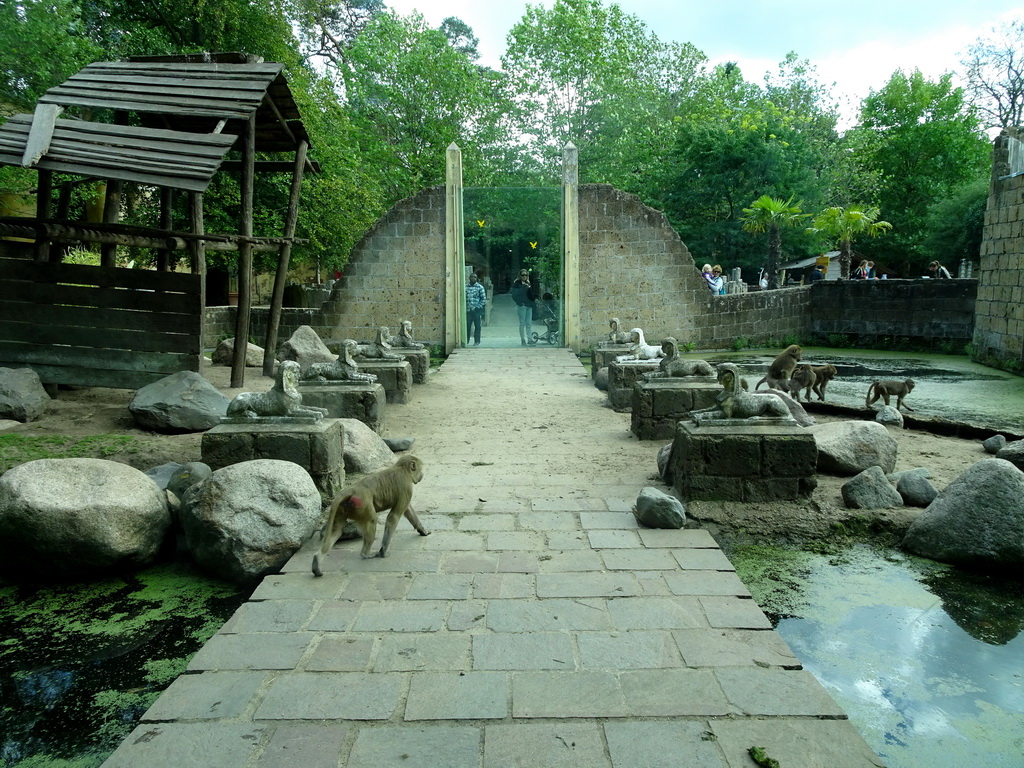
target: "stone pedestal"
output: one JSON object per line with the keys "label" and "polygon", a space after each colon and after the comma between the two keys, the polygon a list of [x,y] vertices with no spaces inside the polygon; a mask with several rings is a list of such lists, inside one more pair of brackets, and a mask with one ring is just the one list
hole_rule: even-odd
{"label": "stone pedestal", "polygon": [[377,381],[385,390],[387,403],[407,404],[410,395],[412,384],[412,368],[409,362],[365,360],[356,359],[360,373],[372,374],[377,376]]}
{"label": "stone pedestal", "polygon": [[659,371],[660,360],[647,361],[629,360],[621,362],[611,362],[608,366],[609,375],[608,382],[608,395],[611,406],[617,412],[631,412],[633,397],[633,387],[638,381],[642,381],[643,374],[647,372]]}
{"label": "stone pedestal", "polygon": [[[401,348],[392,348],[392,352],[401,356],[410,364],[412,371],[412,382],[415,384],[424,384],[429,373],[430,359],[429,350],[425,348],[421,349]],[[362,369],[364,364],[360,362],[360,369]]]}
{"label": "stone pedestal", "polygon": [[715,377],[692,376],[684,377],[659,378],[648,381],[641,380],[633,387],[631,430],[640,440],[672,440],[675,436],[677,422],[688,417],[691,410],[715,407],[717,395],[723,392]]}
{"label": "stone pedestal", "polygon": [[345,479],[344,460],[344,431],[342,423],[338,419],[326,418],[317,422],[295,423],[231,423],[217,425],[203,434],[201,445],[202,461],[215,470],[237,463],[259,459],[274,459],[294,462],[307,470],[325,501],[331,499],[343,487]]}
{"label": "stone pedestal", "polygon": [[815,476],[817,457],[817,448],[813,435],[805,429],[794,425],[757,425],[749,420],[720,426],[697,425],[687,420],[679,422],[673,443],[670,467],[673,479],[673,487],[683,500],[704,500],[749,502],[788,501],[809,497],[817,483]]}
{"label": "stone pedestal", "polygon": [[383,427],[386,398],[384,387],[379,383],[362,382],[329,384],[300,383],[299,388],[303,405],[324,408],[330,418],[348,418],[360,420],[379,434]]}
{"label": "stone pedestal", "polygon": [[603,342],[592,349],[591,355],[592,373],[592,378],[595,377],[600,368],[608,367],[614,361],[617,356],[629,353],[632,345],[628,344],[611,344]]}

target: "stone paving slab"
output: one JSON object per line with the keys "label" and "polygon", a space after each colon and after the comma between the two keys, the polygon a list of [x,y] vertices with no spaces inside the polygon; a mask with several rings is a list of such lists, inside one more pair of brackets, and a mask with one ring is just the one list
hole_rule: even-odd
{"label": "stone paving slab", "polygon": [[[504,350],[505,363],[529,374],[496,378],[487,349],[455,353],[423,386],[414,388],[409,405],[389,405],[388,423],[417,438],[417,453],[430,467],[413,500],[431,536],[420,537],[401,521],[388,558],[362,559],[359,540],[342,541],[325,557],[323,578],[313,578],[309,567],[320,540],[314,535],[278,574],[268,576],[155,703],[106,765],[136,768],[292,768],[679,768],[750,768],[749,746],[762,746],[785,767],[868,768],[881,765],[825,689],[807,672],[769,622],[707,530],[653,530],[640,527],[631,511],[639,489],[651,484],[658,445],[636,441],[626,416],[609,410],[574,357],[563,350]],[[494,429],[493,445],[465,439],[494,404],[529,403],[530,418],[548,428]],[[429,417],[431,398],[458,399],[464,424]],[[600,468],[583,479],[570,469],[592,466]]]}

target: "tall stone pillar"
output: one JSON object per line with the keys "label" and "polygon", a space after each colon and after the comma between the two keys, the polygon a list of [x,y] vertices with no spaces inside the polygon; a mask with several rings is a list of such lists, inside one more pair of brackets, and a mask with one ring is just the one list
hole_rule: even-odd
{"label": "tall stone pillar", "polygon": [[582,347],[580,311],[580,242],[579,237],[578,148],[570,142],[563,148],[562,198],[563,265],[564,285],[563,305],[564,311],[564,333],[565,345],[579,355]]}

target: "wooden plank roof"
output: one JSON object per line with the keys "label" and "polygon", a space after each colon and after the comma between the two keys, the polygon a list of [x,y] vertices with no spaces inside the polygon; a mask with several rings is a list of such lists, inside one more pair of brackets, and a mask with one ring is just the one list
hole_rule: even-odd
{"label": "wooden plank roof", "polygon": [[[236,137],[230,134],[195,133],[62,119],[57,119],[47,151],[32,167],[99,178],[124,180],[201,192],[206,189]],[[21,114],[13,117],[0,127],[0,164],[21,166],[34,116]]]}
{"label": "wooden plank roof", "polygon": [[[223,61],[147,60],[139,61],[97,62],[90,64],[59,86],[49,89],[38,103],[74,107],[104,108],[136,113],[143,125],[198,133],[219,131],[221,120],[244,120],[255,112],[257,125],[257,149],[261,151],[294,151],[299,140],[309,141],[301,117],[282,72],[281,63],[227,63]],[[237,125],[228,124],[224,130],[237,132]]]}

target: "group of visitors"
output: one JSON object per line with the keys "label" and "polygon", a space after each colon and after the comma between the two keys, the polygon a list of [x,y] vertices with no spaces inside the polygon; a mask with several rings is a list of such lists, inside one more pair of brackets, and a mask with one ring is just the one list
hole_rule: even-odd
{"label": "group of visitors", "polygon": [[[521,345],[533,344],[532,333],[533,311],[537,298],[528,270],[524,268],[519,271],[518,278],[511,284],[510,293],[516,308]],[[481,341],[481,330],[488,301],[487,293],[476,272],[469,272],[468,282],[465,287],[467,320],[467,339],[472,338],[472,346],[479,346]],[[544,297],[548,312],[553,315],[557,311],[554,297],[547,292]]]}
{"label": "group of visitors", "polygon": [[726,295],[725,279],[722,275],[722,269],[720,265],[715,265],[705,264],[702,268],[702,275],[706,281],[710,290],[713,295]]}

